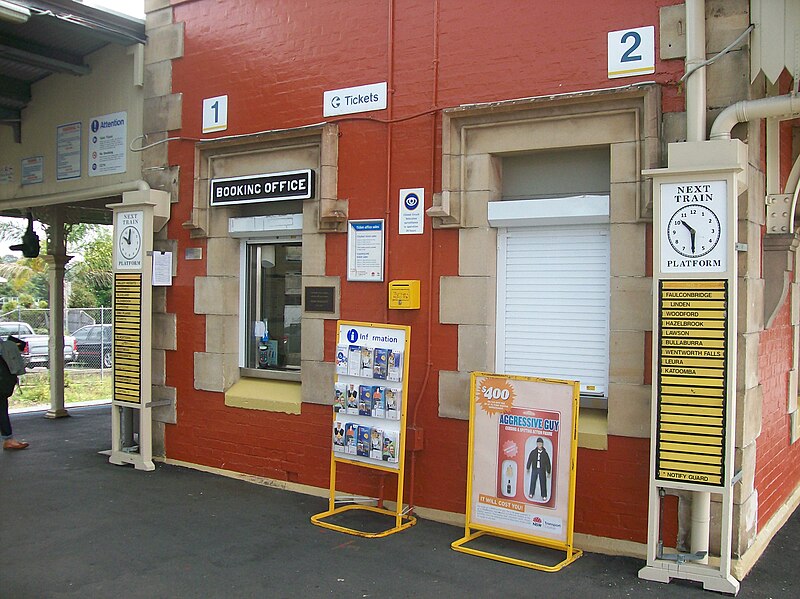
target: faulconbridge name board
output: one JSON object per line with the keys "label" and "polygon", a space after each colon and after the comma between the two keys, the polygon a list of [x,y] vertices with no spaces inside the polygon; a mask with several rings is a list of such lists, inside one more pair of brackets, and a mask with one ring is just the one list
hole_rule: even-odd
{"label": "faulconbridge name board", "polygon": [[719,486],[724,484],[725,463],[727,352],[728,284],[727,280],[661,280],[659,286],[658,401],[656,453],[656,479]]}

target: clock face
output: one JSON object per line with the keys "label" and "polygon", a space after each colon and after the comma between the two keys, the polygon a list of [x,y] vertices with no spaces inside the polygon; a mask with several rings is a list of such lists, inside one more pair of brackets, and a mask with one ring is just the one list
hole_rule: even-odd
{"label": "clock face", "polygon": [[121,232],[118,243],[120,255],[125,259],[130,260],[134,258],[138,255],[141,248],[141,236],[139,230],[132,226],[126,226]]}
{"label": "clock face", "polygon": [[696,204],[688,204],[678,209],[669,220],[666,225],[666,235],[671,246],[680,255],[691,258],[701,257],[712,251],[717,245],[720,239],[721,227],[719,219],[713,210],[707,206]]}

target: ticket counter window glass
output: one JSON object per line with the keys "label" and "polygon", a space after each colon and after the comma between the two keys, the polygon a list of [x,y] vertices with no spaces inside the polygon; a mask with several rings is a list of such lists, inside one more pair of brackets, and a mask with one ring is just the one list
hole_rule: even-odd
{"label": "ticket counter window glass", "polygon": [[300,243],[255,243],[246,245],[246,321],[249,329],[245,346],[244,367],[262,370],[300,370],[302,248]]}

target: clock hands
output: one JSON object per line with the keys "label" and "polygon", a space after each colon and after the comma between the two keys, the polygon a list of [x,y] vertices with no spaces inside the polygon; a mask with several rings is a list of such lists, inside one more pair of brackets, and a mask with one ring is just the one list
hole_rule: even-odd
{"label": "clock hands", "polygon": [[692,227],[684,220],[681,220],[682,224],[689,230],[690,234],[691,248],[691,252],[695,254],[695,246],[696,230]]}
{"label": "clock hands", "polygon": [[129,228],[128,233],[125,239],[125,241],[129,246],[131,243],[132,229],[130,229]]}

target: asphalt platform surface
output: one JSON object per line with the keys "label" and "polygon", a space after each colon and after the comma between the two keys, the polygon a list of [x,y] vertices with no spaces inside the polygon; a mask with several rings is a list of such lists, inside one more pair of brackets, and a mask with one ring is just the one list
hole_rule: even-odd
{"label": "asphalt platform surface", "polygon": [[[645,564],[639,559],[587,554],[557,573],[544,573],[452,551],[449,544],[462,536],[463,529],[423,520],[409,529],[382,539],[361,538],[313,526],[308,519],[327,508],[326,500],[164,464],[149,473],[111,465],[97,452],[110,448],[110,406],[70,409],[71,418],[45,421],[41,412],[11,415],[16,435],[32,443],[28,451],[0,451],[0,599],[78,598],[366,598],[574,598],[585,599],[627,597],[680,598],[725,596],[703,590],[697,583],[683,581],[661,584],[638,580],[637,571]],[[743,583],[738,597],[779,598],[800,597],[800,514],[796,513],[780,532]]]}

